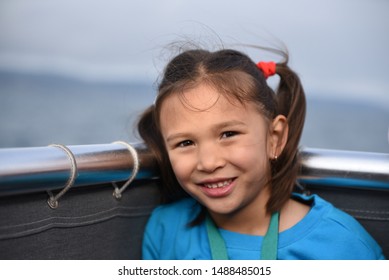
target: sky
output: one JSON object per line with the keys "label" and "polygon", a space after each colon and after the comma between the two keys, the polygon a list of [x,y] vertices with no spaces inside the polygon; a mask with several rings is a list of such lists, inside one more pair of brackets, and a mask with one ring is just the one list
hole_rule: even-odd
{"label": "sky", "polygon": [[[307,92],[317,92],[354,98],[369,98],[389,108],[389,16],[389,0],[293,0],[274,0],[270,1],[254,0],[227,1],[223,0],[195,0],[189,1],[163,0],[0,0],[0,70],[41,73],[53,73],[92,81],[155,81],[171,53],[166,46],[170,43],[189,39],[209,47],[224,45],[234,47],[238,44],[250,44],[270,46],[280,46],[282,42],[289,50],[291,67],[299,73]],[[253,49],[243,48],[255,60],[268,59],[266,55]]]}

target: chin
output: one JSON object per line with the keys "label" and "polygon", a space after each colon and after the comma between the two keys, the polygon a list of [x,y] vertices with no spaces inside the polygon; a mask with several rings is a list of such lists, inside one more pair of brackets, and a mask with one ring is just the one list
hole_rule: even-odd
{"label": "chin", "polygon": [[239,211],[240,208],[236,205],[227,205],[227,203],[221,201],[217,203],[212,203],[212,205],[211,205],[208,203],[203,203],[203,204],[210,212],[221,215],[231,215]]}

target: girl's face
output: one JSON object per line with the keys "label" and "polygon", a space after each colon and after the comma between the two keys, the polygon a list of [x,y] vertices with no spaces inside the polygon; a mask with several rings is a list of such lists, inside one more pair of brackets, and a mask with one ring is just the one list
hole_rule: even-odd
{"label": "girl's face", "polygon": [[260,113],[254,104],[249,103],[244,106],[240,102],[228,99],[211,87],[204,85],[200,85],[185,92],[183,98],[176,94],[172,94],[164,100],[161,109],[160,122],[162,134],[174,173],[183,189],[207,208],[212,214],[235,214],[242,211],[259,211],[264,208],[268,198],[267,184],[270,174],[270,167],[269,160],[279,153],[277,146],[280,137],[274,128],[277,124],[271,123]]}

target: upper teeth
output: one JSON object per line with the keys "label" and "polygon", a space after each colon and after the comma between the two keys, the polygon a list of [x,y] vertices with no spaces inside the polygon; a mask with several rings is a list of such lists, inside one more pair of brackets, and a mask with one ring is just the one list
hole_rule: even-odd
{"label": "upper teeth", "polygon": [[218,188],[223,187],[228,185],[232,182],[231,178],[230,180],[225,180],[227,181],[219,182],[210,184],[206,184],[204,185],[208,188]]}

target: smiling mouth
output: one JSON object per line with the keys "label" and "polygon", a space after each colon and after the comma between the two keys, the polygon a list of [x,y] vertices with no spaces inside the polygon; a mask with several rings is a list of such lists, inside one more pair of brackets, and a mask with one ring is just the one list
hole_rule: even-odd
{"label": "smiling mouth", "polygon": [[213,183],[209,183],[203,184],[206,188],[210,189],[221,188],[225,187],[231,184],[233,180],[234,179],[229,179],[227,180]]}

